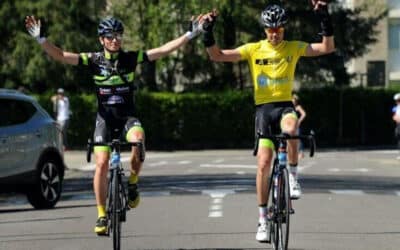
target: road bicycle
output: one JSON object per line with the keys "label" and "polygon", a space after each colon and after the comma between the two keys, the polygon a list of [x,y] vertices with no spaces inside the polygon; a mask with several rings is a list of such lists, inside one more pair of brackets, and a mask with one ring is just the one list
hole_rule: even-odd
{"label": "road bicycle", "polygon": [[[289,237],[290,215],[294,213],[294,211],[290,197],[289,178],[289,173],[287,167],[287,140],[300,139],[308,139],[310,146],[310,157],[313,157],[315,149],[315,136],[313,130],[307,135],[298,135],[294,136],[284,133],[277,135],[266,136],[258,134],[257,143],[259,139],[264,138],[276,141],[279,146],[276,151],[276,155],[271,174],[269,178],[268,191],[268,199],[267,206],[269,225],[269,240],[266,242],[272,244],[275,250],[288,250]],[[258,148],[258,144],[254,151],[254,155],[256,155]]]}
{"label": "road bicycle", "polygon": [[107,213],[107,231],[105,236],[110,236],[110,231],[113,237],[113,250],[120,250],[121,246],[121,224],[126,221],[126,212],[130,209],[128,205],[128,199],[126,189],[122,179],[124,175],[124,171],[120,154],[121,146],[133,146],[138,147],[140,160],[144,161],[144,151],[142,142],[122,142],[117,139],[115,139],[108,143],[92,143],[89,138],[87,146],[87,162],[91,162],[91,154],[93,146],[107,146],[111,147],[111,154],[109,164],[109,175],[108,182],[107,205],[106,209]]}

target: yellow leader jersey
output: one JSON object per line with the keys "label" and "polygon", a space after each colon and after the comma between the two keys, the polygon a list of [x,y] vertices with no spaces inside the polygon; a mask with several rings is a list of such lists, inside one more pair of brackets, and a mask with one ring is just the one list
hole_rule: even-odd
{"label": "yellow leader jersey", "polygon": [[256,105],[268,103],[287,101],[291,101],[294,77],[296,65],[300,57],[305,55],[308,43],[297,41],[283,41],[278,45],[274,47],[266,40],[262,40],[256,43],[249,43],[237,48],[241,56],[241,60],[247,60],[250,67],[250,70],[254,87],[254,97]]}

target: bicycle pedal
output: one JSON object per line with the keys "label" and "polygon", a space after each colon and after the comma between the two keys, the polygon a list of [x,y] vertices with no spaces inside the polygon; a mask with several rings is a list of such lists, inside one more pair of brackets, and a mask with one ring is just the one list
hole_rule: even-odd
{"label": "bicycle pedal", "polygon": [[295,211],[292,207],[289,211],[290,214],[295,214]]}

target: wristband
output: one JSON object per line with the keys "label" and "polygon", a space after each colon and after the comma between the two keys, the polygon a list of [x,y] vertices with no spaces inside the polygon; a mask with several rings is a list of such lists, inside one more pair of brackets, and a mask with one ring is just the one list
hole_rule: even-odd
{"label": "wristband", "polygon": [[210,47],[214,45],[215,43],[215,41],[212,30],[211,32],[209,31],[210,32],[205,32],[203,36],[203,43],[205,46],[206,47]]}
{"label": "wristband", "polygon": [[195,33],[191,31],[187,31],[185,34],[185,35],[189,40],[193,39],[196,35]]}
{"label": "wristband", "polygon": [[333,27],[330,16],[328,10],[327,6],[323,6],[320,10],[317,11],[317,15],[319,16],[320,20],[320,24],[322,32],[321,32],[323,36],[332,36],[333,34]]}
{"label": "wristband", "polygon": [[36,39],[39,44],[43,44],[46,40],[46,38],[44,37],[37,37]]}

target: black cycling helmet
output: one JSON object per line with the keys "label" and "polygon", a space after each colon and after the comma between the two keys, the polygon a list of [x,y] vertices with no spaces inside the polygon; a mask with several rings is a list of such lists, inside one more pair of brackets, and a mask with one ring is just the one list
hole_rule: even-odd
{"label": "black cycling helmet", "polygon": [[114,33],[118,33],[123,34],[124,29],[123,26],[122,22],[117,19],[113,17],[109,17],[100,21],[98,28],[98,34],[99,36],[103,36],[107,34]]}
{"label": "black cycling helmet", "polygon": [[263,12],[262,10],[261,17],[261,24],[266,28],[276,28],[284,26],[284,24],[286,24],[288,20],[288,16],[285,9],[282,7],[276,4],[272,4],[267,6]]}

